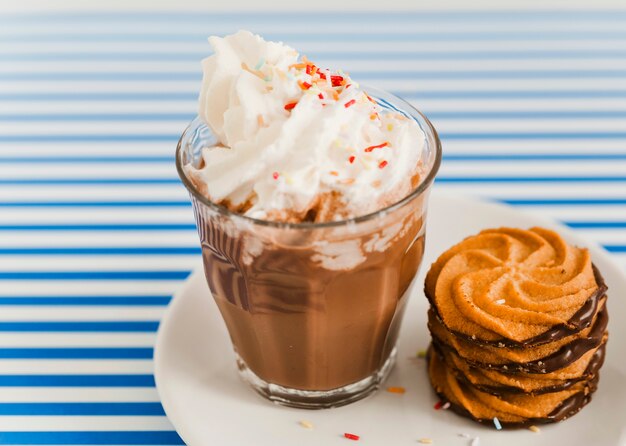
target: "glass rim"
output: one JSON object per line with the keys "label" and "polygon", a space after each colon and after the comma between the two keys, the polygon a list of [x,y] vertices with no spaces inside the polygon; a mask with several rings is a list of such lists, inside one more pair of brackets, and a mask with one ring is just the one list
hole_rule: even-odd
{"label": "glass rim", "polygon": [[428,118],[420,111],[405,100],[391,93],[372,87],[364,86],[363,90],[372,93],[372,97],[388,96],[395,102],[400,102],[403,106],[399,111],[407,113],[418,120],[418,124],[424,123],[426,128],[420,126],[426,135],[427,145],[430,135],[434,142],[434,160],[424,179],[420,182],[416,188],[399,200],[385,207],[363,215],[346,219],[323,222],[300,222],[296,223],[257,219],[230,210],[226,207],[211,201],[199,191],[185,173],[180,156],[184,137],[198,118],[197,116],[185,129],[178,142],[175,154],[176,169],[183,184],[193,197],[219,214],[234,219],[240,219],[246,222],[261,226],[290,229],[305,229],[330,228],[363,223],[373,220],[380,216],[401,208],[418,197],[432,184],[439,169],[442,159],[442,148],[440,139],[436,130]]}

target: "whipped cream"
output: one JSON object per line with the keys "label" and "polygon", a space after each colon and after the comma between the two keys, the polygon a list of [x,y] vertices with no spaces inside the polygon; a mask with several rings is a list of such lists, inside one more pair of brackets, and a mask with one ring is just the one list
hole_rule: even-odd
{"label": "whipped cream", "polygon": [[424,133],[415,121],[396,111],[381,108],[346,73],[320,68],[285,44],[267,41],[247,31],[239,31],[232,36],[208,38],[215,54],[203,60],[204,77],[201,90],[199,115],[217,137],[219,145],[203,148],[201,166],[186,166],[187,173],[196,185],[209,199],[253,218],[293,222],[340,220],[370,213],[395,202],[407,195],[419,182],[419,164],[425,141]]}

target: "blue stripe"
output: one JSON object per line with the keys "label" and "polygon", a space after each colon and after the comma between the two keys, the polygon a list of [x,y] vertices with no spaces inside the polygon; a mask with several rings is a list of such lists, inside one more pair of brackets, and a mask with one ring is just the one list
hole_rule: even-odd
{"label": "blue stripe", "polygon": [[501,199],[497,200],[511,205],[534,206],[617,206],[626,205],[626,198],[592,199],[562,199],[558,198],[548,199]]}
{"label": "blue stripe", "polygon": [[112,207],[184,207],[191,207],[190,201],[77,201],[41,201],[19,202],[11,201],[9,202],[0,202],[0,207],[8,208],[15,207],[19,208],[40,207],[103,207],[107,208]]}
{"label": "blue stripe", "polygon": [[596,110],[572,111],[561,110],[557,111],[510,111],[490,111],[486,112],[474,111],[440,111],[428,112],[427,114],[430,119],[464,119],[471,120],[494,119],[498,120],[503,119],[578,119],[583,118],[587,119],[602,118],[619,118],[626,117],[626,110],[614,110],[594,111]]}
{"label": "blue stripe", "polygon": [[[201,248],[173,247],[141,247],[139,248],[0,248],[0,255],[32,255],[36,256],[47,255],[151,255],[197,255],[201,254]],[[145,298],[138,298],[132,301],[142,305],[150,305],[149,300]],[[109,305],[116,305],[114,300],[112,301],[108,298],[100,298],[99,302],[105,303]],[[67,298],[62,301],[66,305],[71,305],[76,298]],[[10,305],[3,301],[7,298],[0,297],[0,304]],[[9,298],[11,302],[19,301],[22,298]],[[35,298],[34,301],[40,304],[40,298]],[[163,305],[163,300],[158,302]]]}
{"label": "blue stripe", "polygon": [[394,94],[403,98],[413,100],[436,99],[513,99],[579,99],[602,98],[609,99],[626,97],[626,90],[582,90],[472,90],[468,91],[456,90],[450,90],[408,91],[395,91]]}
{"label": "blue stripe", "polygon": [[171,296],[23,296],[15,297],[0,297],[0,305],[19,306],[119,306],[167,306],[171,300]]}
{"label": "blue stripe", "polygon": [[200,247],[191,247],[177,246],[175,247],[161,246],[155,247],[56,247],[34,248],[0,248],[0,256],[5,255],[102,255],[197,255],[201,253]]}
{"label": "blue stripe", "polygon": [[8,23],[14,23],[18,20],[22,21],[43,22],[74,20],[104,22],[102,21],[128,22],[164,20],[173,25],[182,20],[181,27],[195,22],[204,25],[212,23],[222,24],[224,20],[247,20],[257,24],[259,21],[284,23],[285,19],[296,20],[306,19],[312,21],[320,20],[343,23],[353,20],[358,23],[365,19],[373,19],[378,25],[381,21],[390,19],[397,20],[407,19],[411,21],[454,20],[466,23],[468,19],[500,20],[521,21],[543,19],[567,23],[571,19],[599,20],[604,21],[617,21],[626,18],[626,13],[623,9],[573,10],[553,9],[512,9],[503,11],[491,10],[460,9],[450,10],[354,11],[347,13],[314,9],[304,10],[296,12],[261,9],[245,11],[177,12],[173,11],[163,12],[154,11],[136,12],[129,11],[113,12],[100,11],[96,13],[68,11],[64,12],[30,11],[26,13],[14,12],[2,14]]}
{"label": "blue stripe", "polygon": [[196,229],[195,224],[38,224],[34,225],[30,224],[23,224],[21,225],[0,225],[0,231],[187,231]]}
{"label": "blue stripe", "polygon": [[84,416],[165,416],[163,408],[160,403],[156,402],[67,402],[33,403],[0,403],[0,416]]}
{"label": "blue stripe", "polygon": [[[461,119],[472,120],[497,119],[583,119],[618,118],[626,117],[626,110],[608,110],[568,111],[564,110],[554,111],[495,111],[483,112],[469,110],[471,111],[436,111],[426,113],[431,120]],[[148,114],[144,113],[128,114],[92,114],[86,113],[77,115],[73,114],[0,114],[0,121],[19,122],[46,121],[56,122],[61,121],[177,121],[189,121],[194,117],[194,113],[168,114]],[[142,161],[148,161],[153,158],[171,161],[172,158],[162,157],[144,157]],[[97,160],[99,157],[92,157]],[[41,162],[39,159],[34,161]]]}
{"label": "blue stripe", "polygon": [[[561,59],[622,59],[626,57],[626,51],[620,50],[589,50],[565,49],[556,51],[539,49],[516,51],[487,50],[479,51],[474,50],[460,51],[441,50],[437,52],[429,51],[373,51],[363,52],[355,51],[351,52],[345,51],[338,52],[326,51],[308,51],[307,54],[311,60],[358,60],[375,61],[379,60],[390,61],[404,61],[410,59],[425,61],[487,60],[546,59],[550,60]],[[104,52],[61,52],[0,54],[0,61],[10,62],[15,61],[50,62],[69,61],[113,61],[170,62],[174,61],[195,62],[207,56],[208,51],[176,52]]]}
{"label": "blue stripe", "polygon": [[63,121],[186,121],[194,119],[195,113],[141,113],[92,113],[76,114],[60,113],[34,114],[22,113],[0,114],[0,121],[24,121],[28,122],[35,121],[50,121],[54,122]]}
{"label": "blue stripe", "polygon": [[151,163],[173,163],[175,158],[172,156],[60,156],[56,157],[42,156],[20,157],[0,156],[0,163],[25,163],[29,164],[46,163],[52,163],[56,164],[65,163]]}
{"label": "blue stripe", "polygon": [[[626,153],[512,153],[508,154],[496,153],[471,153],[467,154],[444,154],[443,159],[450,162],[461,161],[511,161],[515,160],[524,161],[561,161],[565,160],[582,161],[626,160]],[[87,156],[81,157],[77,156],[63,157],[4,157],[0,156],[0,163],[30,164],[43,163],[91,164],[96,163],[174,163],[174,157],[128,156],[95,157]],[[78,230],[87,229],[82,225],[68,228]],[[181,229],[191,229],[193,225],[182,225]],[[145,225],[142,229],[150,230],[153,225]],[[154,225],[154,230],[159,227],[168,225]],[[128,225],[127,229],[132,230],[134,225]],[[15,228],[28,227],[28,225],[22,225]],[[427,115],[432,119],[432,114]],[[5,226],[0,226],[0,231]]]}
{"label": "blue stripe", "polygon": [[[0,185],[126,185],[149,184],[181,184],[180,179],[176,178],[95,178],[87,179],[83,178],[79,179],[47,179],[0,179]],[[3,138],[0,135],[0,140]]]}
{"label": "blue stripe", "polygon": [[543,176],[521,177],[509,176],[511,177],[462,177],[437,177],[436,182],[445,183],[523,183],[546,182],[554,183],[557,182],[622,182],[626,181],[626,176],[593,176],[577,177],[569,176],[551,177]]}
{"label": "blue stripe", "polygon": [[626,253],[626,245],[604,245],[604,248],[608,251],[612,253]]}
{"label": "blue stripe", "polygon": [[[579,177],[571,176],[557,176],[553,177],[543,176],[519,177],[512,176],[508,177],[457,177],[441,176],[436,179],[437,182],[444,183],[484,183],[507,182],[621,182],[626,181],[626,176],[583,176]],[[123,185],[164,184],[180,184],[180,179],[174,179],[65,179],[61,180],[53,179],[30,179],[8,180],[0,180],[0,185],[69,185],[73,184],[80,185],[106,185],[110,184]],[[0,249],[0,254],[2,254],[3,249]],[[491,139],[486,137],[480,139]],[[625,132],[622,137],[626,137]]]}
{"label": "blue stripe", "polygon": [[35,271],[17,271],[13,272],[9,271],[0,271],[0,280],[94,280],[98,281],[115,280],[151,280],[156,281],[160,280],[175,281],[181,281],[187,278],[191,271],[175,271]]}
{"label": "blue stripe", "polygon": [[[0,202],[0,207],[16,207],[20,208],[39,207],[152,207],[186,207],[190,206],[190,202],[76,202]],[[550,205],[554,204],[573,205],[613,205],[626,204],[626,198],[624,199],[552,199],[548,200],[532,199],[501,199],[499,200],[512,204],[540,204]],[[135,280],[135,277],[153,280],[160,275],[167,277],[173,276],[173,280],[182,280],[180,275],[187,273],[177,271],[175,272],[136,272],[132,273],[126,272],[103,272],[104,276],[124,279],[128,273],[130,280]],[[98,274],[98,272],[86,272],[86,276],[91,277]],[[72,277],[84,273],[70,273],[67,277]],[[0,273],[0,279],[4,278],[3,274],[11,274],[13,273]],[[61,277],[59,280],[68,280]],[[44,273],[52,275],[57,273]]]}
{"label": "blue stripe", "polygon": [[70,134],[36,135],[32,134],[18,135],[8,135],[4,134],[0,136],[0,143],[13,142],[31,142],[35,143],[40,142],[167,142],[174,145],[181,136],[177,134],[85,134]]}
{"label": "blue stripe", "polygon": [[579,229],[626,229],[626,221],[574,221],[572,222],[566,222],[564,223],[572,228]]}
{"label": "blue stripe", "polygon": [[[511,70],[441,71],[377,71],[373,72],[359,71],[352,71],[353,77],[363,80],[381,79],[406,80],[439,80],[443,79],[452,80],[479,79],[493,80],[502,79],[597,79],[601,78],[620,79],[626,77],[626,71],[619,69],[614,70],[531,70],[515,71]],[[188,72],[38,72],[0,73],[0,80],[9,81],[147,81],[200,81],[201,73]]]}
{"label": "blue stripe", "polygon": [[[392,93],[407,99],[419,100],[430,99],[570,99],[593,98],[604,98],[609,99],[626,97],[626,90],[584,90],[579,90],[440,90],[418,91],[396,91]],[[190,101],[197,102],[198,96],[197,92],[158,92],[160,91],[137,93],[115,92],[98,93],[69,91],[58,93],[53,92],[29,93],[0,93],[0,100],[13,101],[143,101]]]}
{"label": "blue stripe", "polygon": [[[173,144],[179,139],[180,135],[174,134],[169,135],[147,134],[96,134],[38,135],[26,134],[24,135],[0,135],[0,143],[5,142],[169,142]],[[538,139],[565,139],[569,140],[584,139],[621,139],[626,138],[626,132],[614,131],[616,132],[499,132],[481,133],[449,132],[440,134],[442,139],[455,140],[482,140],[515,139],[525,140]],[[146,182],[169,182],[170,180],[145,179]],[[123,180],[136,182],[143,181],[139,180]],[[79,180],[83,182],[92,180]],[[114,181],[123,181],[121,180],[110,180]]]}
{"label": "blue stripe", "polygon": [[0,387],[155,387],[153,375],[71,375],[8,375],[2,374],[0,377]]}
{"label": "blue stripe", "polygon": [[32,322],[0,322],[0,332],[147,332],[151,333],[157,331],[159,323],[158,321],[92,321],[88,322],[72,321],[57,321],[53,322],[41,321],[36,321]]}
{"label": "blue stripe", "polygon": [[[626,37],[626,33],[620,31],[588,30],[584,32],[551,30],[522,31],[420,31],[385,33],[352,32],[348,33],[327,32],[317,33],[266,32],[262,33],[265,39],[274,41],[297,42],[299,47],[304,42],[406,42],[453,42],[460,41],[464,42],[519,41],[548,41],[552,40],[581,41],[593,41],[622,40]],[[175,33],[129,33],[125,32],[113,33],[71,33],[45,32],[24,34],[4,35],[2,39],[6,42],[33,42],[60,43],[81,41],[82,42],[141,42],[153,43],[168,42],[192,42],[205,43],[210,32],[206,31],[190,32],[185,30]]]}
{"label": "blue stripe", "polygon": [[41,432],[43,431],[35,431],[33,432],[4,432],[0,433],[0,444],[11,445],[126,445],[130,446],[139,445],[183,445],[185,444],[175,431],[60,431]]}
{"label": "blue stripe", "polygon": [[555,139],[566,140],[589,139],[619,139],[626,138],[626,132],[615,132],[502,132],[480,133],[444,133],[441,139],[456,140],[487,140],[510,139],[526,140],[541,139]]}
{"label": "blue stripe", "polygon": [[[120,348],[99,347],[97,348],[0,348],[0,359],[90,359],[152,359],[153,355],[153,348],[134,347]],[[0,406],[0,415],[2,415],[2,411]]]}
{"label": "blue stripe", "polygon": [[[133,296],[101,296],[97,297],[35,297],[31,298],[21,297],[9,298],[0,296],[0,304],[11,305],[20,305],[18,301],[25,301],[24,305],[74,305],[73,301],[77,305],[141,305],[142,301],[149,305],[166,305],[169,301],[169,296],[147,296],[143,297]],[[154,230],[163,231],[196,230],[195,224],[183,225],[170,225],[166,224],[160,225],[147,225],[0,225],[0,231],[129,231],[150,231]],[[626,222],[594,222],[577,221],[565,223],[574,228],[626,228]]]}
{"label": "blue stripe", "polygon": [[444,154],[443,159],[449,162],[464,161],[478,161],[482,162],[487,161],[595,161],[618,160],[626,160],[626,154],[615,154],[611,153],[589,154],[546,154],[542,153],[534,154],[515,154],[510,154]]}
{"label": "blue stripe", "polygon": [[102,93],[80,92],[63,92],[59,93],[53,92],[46,92],[30,93],[26,92],[24,93],[0,93],[0,100],[39,101],[114,101],[197,101],[198,97],[198,93],[188,92],[149,92],[145,93],[107,92]]}

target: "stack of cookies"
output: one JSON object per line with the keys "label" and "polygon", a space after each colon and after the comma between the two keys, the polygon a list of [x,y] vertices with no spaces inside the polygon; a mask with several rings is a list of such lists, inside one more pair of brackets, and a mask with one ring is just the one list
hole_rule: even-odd
{"label": "stack of cookies", "polygon": [[563,420],[577,413],[590,399],[598,384],[598,372],[603,363],[607,338],[606,286],[600,273],[592,264],[588,250],[568,245],[556,232],[541,228],[523,229],[502,228],[484,231],[464,240],[441,255],[426,276],[425,293],[431,305],[428,315],[428,325],[433,339],[428,355],[430,381],[436,392],[455,412],[479,421],[511,426],[519,426]]}

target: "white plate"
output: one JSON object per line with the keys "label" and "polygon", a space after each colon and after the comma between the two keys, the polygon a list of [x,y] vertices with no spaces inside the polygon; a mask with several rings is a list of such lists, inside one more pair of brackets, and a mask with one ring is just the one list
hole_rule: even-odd
{"label": "white plate", "polygon": [[[398,361],[388,380],[388,385],[405,387],[408,391],[403,396],[382,391],[369,398],[337,409],[314,411],[285,408],[265,401],[238,378],[228,334],[208,290],[201,267],[197,269],[174,299],[159,328],[155,354],[155,378],[164,409],[180,435],[189,446],[217,445],[222,446],[342,445],[353,444],[388,445],[416,445],[419,438],[431,438],[436,445],[468,445],[470,441],[459,437],[460,432],[480,437],[480,446],[503,445],[576,445],[626,446],[626,325],[619,319],[626,316],[626,278],[604,250],[591,244],[563,226],[515,211],[509,207],[445,195],[435,192],[432,196],[429,210],[426,254],[422,269],[409,303],[400,337]],[[421,290],[425,271],[437,255],[464,237],[485,228],[503,226],[531,227],[536,225],[555,228],[570,242],[591,248],[593,260],[602,272],[609,287],[610,337],[606,362],[602,370],[599,388],[591,403],[572,419],[552,425],[542,426],[539,434],[526,430],[500,431],[474,423],[447,411],[433,409],[436,398],[432,392],[425,371],[425,361],[408,358],[426,347],[429,341],[425,321],[427,302]],[[358,443],[342,438],[345,431],[362,436]],[[314,424],[314,430],[303,429],[298,420],[307,420]]]}

